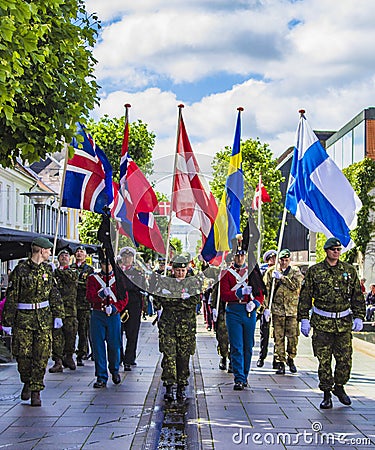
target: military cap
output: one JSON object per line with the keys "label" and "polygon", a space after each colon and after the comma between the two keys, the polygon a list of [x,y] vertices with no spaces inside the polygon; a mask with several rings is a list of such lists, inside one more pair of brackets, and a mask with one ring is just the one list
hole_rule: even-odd
{"label": "military cap", "polygon": [[82,245],[78,245],[76,248],[74,253],[75,253],[79,250],[87,251],[86,250],[86,248]]}
{"label": "military cap", "polygon": [[59,257],[60,255],[64,254],[68,254],[70,257],[70,253],[67,249],[64,249],[60,250],[57,256]]}
{"label": "military cap", "polygon": [[32,245],[40,247],[44,249],[53,248],[53,244],[46,238],[42,237],[37,237],[32,241]]}
{"label": "military cap", "polygon": [[172,263],[172,267],[175,268],[185,268],[187,267],[189,262],[187,258],[185,256],[181,255],[177,255],[173,258]]}
{"label": "military cap", "polygon": [[134,248],[130,247],[124,247],[120,249],[119,255],[122,256],[126,254],[130,254],[134,257],[136,254],[136,250]]}
{"label": "military cap", "polygon": [[324,245],[324,250],[328,249],[332,247],[342,246],[340,245],[342,245],[339,239],[334,237],[328,238]]}
{"label": "military cap", "polygon": [[158,259],[159,263],[165,263],[166,259],[164,256],[158,256]]}
{"label": "military cap", "polygon": [[268,262],[268,260],[272,257],[277,255],[277,252],[274,250],[270,250],[266,251],[263,255],[263,260],[264,262]]}
{"label": "military cap", "polygon": [[280,251],[279,257],[280,259],[283,258],[288,258],[292,255],[291,254],[289,249],[284,249]]}

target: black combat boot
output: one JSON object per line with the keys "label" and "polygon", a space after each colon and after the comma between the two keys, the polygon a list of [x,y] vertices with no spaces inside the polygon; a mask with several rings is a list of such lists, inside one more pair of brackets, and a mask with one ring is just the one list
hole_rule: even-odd
{"label": "black combat boot", "polygon": [[220,370],[226,370],[227,366],[227,361],[226,357],[222,357],[220,360],[219,367]]}
{"label": "black combat boot", "polygon": [[29,400],[31,396],[30,386],[29,383],[25,383],[21,392],[21,400]]}
{"label": "black combat boot", "polygon": [[63,359],[63,365],[71,370],[76,370],[76,365],[73,359],[72,354],[66,354]]}
{"label": "black combat boot", "polygon": [[176,396],[177,400],[181,402],[186,400],[186,395],[185,386],[181,385],[178,385],[177,388]]}
{"label": "black combat boot", "polygon": [[346,394],[342,385],[335,385],[332,391],[333,394],[338,397],[339,401],[343,404],[347,406],[351,405],[351,401],[350,397]]}
{"label": "black combat boot", "polygon": [[49,373],[56,373],[63,372],[63,367],[62,360],[57,358],[53,366],[49,368]]}
{"label": "black combat boot", "polygon": [[77,356],[77,366],[81,366],[80,367],[84,366],[84,364],[82,358],[83,357]]}
{"label": "black combat boot", "polygon": [[164,400],[170,402],[174,401],[173,388],[173,386],[171,385],[166,385],[166,391],[164,395]]}
{"label": "black combat boot", "polygon": [[287,364],[289,367],[291,373],[296,373],[297,371],[297,369],[294,363],[294,362],[293,358],[289,357],[287,359]]}
{"label": "black combat boot", "polygon": [[264,359],[260,358],[259,358],[256,365],[258,366],[256,367],[260,367],[259,368],[264,366]]}
{"label": "black combat boot", "polygon": [[327,391],[324,391],[324,396],[323,400],[320,404],[320,408],[323,409],[331,409],[333,405],[332,402],[332,398],[331,393],[329,390],[325,390]]}
{"label": "black combat boot", "polygon": [[276,372],[276,374],[280,375],[284,375],[285,373],[285,364],[283,362],[279,362],[278,364],[278,368]]}
{"label": "black combat boot", "polygon": [[233,370],[232,365],[230,359],[229,361],[227,373],[233,373]]}
{"label": "black combat boot", "polygon": [[31,406],[36,407],[37,407],[41,406],[41,402],[40,393],[39,391],[32,391],[31,394]]}

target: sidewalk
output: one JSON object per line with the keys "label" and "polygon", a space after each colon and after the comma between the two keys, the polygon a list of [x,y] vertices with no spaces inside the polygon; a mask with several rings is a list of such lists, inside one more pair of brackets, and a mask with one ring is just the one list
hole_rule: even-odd
{"label": "sidewalk", "polygon": [[[374,374],[375,346],[355,339],[355,347],[361,347],[354,352],[352,377],[346,389],[352,400],[351,407],[345,407],[334,397],[334,409],[323,411],[318,408],[323,394],[317,388],[317,363],[311,352],[311,339],[301,337],[296,362],[298,373],[278,377],[271,367],[272,355],[268,355],[264,368],[256,368],[258,341],[255,347],[248,388],[240,393],[233,390],[233,376],[218,369],[219,359],[216,352],[216,340],[213,333],[204,329],[202,316],[198,316],[197,351],[192,360],[192,372],[188,403],[184,413],[187,449],[227,450],[243,448],[255,449],[263,444],[273,449],[367,449],[375,447],[375,378]],[[160,380],[160,359],[157,330],[149,320],[142,321],[137,360],[138,366],[130,372],[121,371],[122,383],[116,386],[109,380],[106,389],[96,390],[91,386],[95,380],[93,362],[89,361],[75,371],[66,370],[59,374],[46,374],[46,388],[41,395],[43,404],[41,408],[34,408],[19,399],[21,386],[15,363],[0,364],[0,448],[23,450],[36,449],[50,450],[71,449],[143,449],[147,450],[156,449],[163,418],[163,390]],[[178,448],[164,444],[161,448]]]}

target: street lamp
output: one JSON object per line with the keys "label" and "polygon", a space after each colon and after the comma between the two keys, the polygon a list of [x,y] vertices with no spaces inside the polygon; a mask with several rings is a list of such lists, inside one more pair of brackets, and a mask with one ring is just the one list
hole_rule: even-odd
{"label": "street lamp", "polygon": [[38,233],[44,233],[43,220],[43,210],[48,201],[51,197],[55,198],[57,194],[53,193],[44,191],[33,191],[20,194],[27,196],[32,202],[35,208],[35,231]]}

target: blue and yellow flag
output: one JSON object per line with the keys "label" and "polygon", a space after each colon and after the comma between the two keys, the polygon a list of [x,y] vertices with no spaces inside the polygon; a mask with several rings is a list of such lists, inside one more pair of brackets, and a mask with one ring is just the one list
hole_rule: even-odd
{"label": "blue and yellow flag", "polygon": [[229,164],[228,174],[224,192],[218,210],[218,214],[202,252],[202,256],[206,261],[210,261],[217,256],[218,253],[230,250],[232,241],[240,231],[240,214],[241,204],[244,194],[244,182],[242,168],[241,137],[241,113],[244,108],[238,108],[238,114],[233,146]]}

